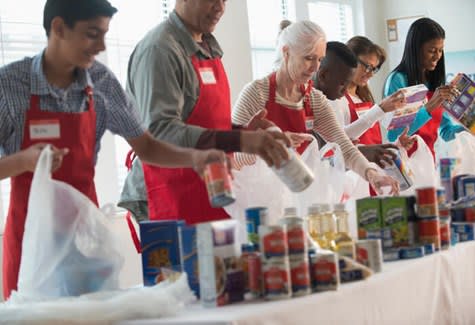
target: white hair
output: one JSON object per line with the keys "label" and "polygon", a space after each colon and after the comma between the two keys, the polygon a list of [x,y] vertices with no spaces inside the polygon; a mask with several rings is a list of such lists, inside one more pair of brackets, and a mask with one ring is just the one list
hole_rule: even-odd
{"label": "white hair", "polygon": [[326,42],[326,36],[322,28],[318,25],[308,20],[305,20],[297,22],[291,24],[282,30],[279,35],[277,46],[276,59],[274,63],[276,68],[278,69],[282,63],[283,59],[283,49],[286,45],[291,51],[305,55],[311,52],[319,42]]}

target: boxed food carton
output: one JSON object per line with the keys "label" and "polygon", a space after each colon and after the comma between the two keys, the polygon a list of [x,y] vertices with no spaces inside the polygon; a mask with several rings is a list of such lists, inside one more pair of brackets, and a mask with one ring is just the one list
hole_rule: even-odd
{"label": "boxed food carton", "polygon": [[385,229],[389,229],[390,231],[392,243],[392,247],[401,247],[409,245],[408,216],[408,200],[404,197],[387,197],[382,199],[381,206],[381,211],[383,226]]}
{"label": "boxed food carton", "polygon": [[358,235],[358,239],[375,238],[381,238],[382,221],[381,218],[381,199],[379,198],[368,197],[366,198],[359,199],[356,201],[357,213]]}
{"label": "boxed food carton", "polygon": [[170,270],[178,272],[186,272],[188,277],[188,282],[191,288],[197,295],[199,294],[198,267],[196,241],[196,231],[195,226],[188,226],[182,221],[173,220],[163,221],[150,220],[139,223],[142,252],[143,281],[145,286],[152,286],[166,278],[166,272]]}
{"label": "boxed food carton", "polygon": [[244,299],[244,275],[240,259],[240,248],[237,239],[237,220],[227,220],[197,224],[197,239],[199,271],[200,293],[202,305],[206,307],[211,307],[220,306],[234,302],[241,301]]}
{"label": "boxed food carton", "polygon": [[412,123],[415,118],[417,113],[422,106],[426,104],[427,101],[426,96],[428,90],[426,86],[421,84],[400,89],[404,92],[406,100],[406,105],[390,113],[387,113],[381,122],[382,126],[383,126],[388,130],[402,128],[408,126]]}
{"label": "boxed food carton", "polygon": [[444,101],[443,106],[448,113],[457,120],[468,130],[475,134],[475,82],[469,78],[466,74],[460,73],[451,81],[451,84],[455,86],[459,92],[459,94],[454,101]]}

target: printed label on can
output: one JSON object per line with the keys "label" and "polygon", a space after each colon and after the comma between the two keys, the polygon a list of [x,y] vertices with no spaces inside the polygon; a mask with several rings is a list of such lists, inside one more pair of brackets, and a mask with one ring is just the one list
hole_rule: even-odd
{"label": "printed label on can", "polygon": [[266,299],[278,299],[287,298],[291,296],[290,284],[289,263],[264,263],[263,268],[264,291]]}
{"label": "printed label on can", "polygon": [[288,249],[287,242],[286,225],[265,226],[261,225],[259,228],[259,235],[261,243],[260,247],[264,258],[278,257],[282,257],[287,256]]}
{"label": "printed label on can", "polygon": [[434,244],[436,250],[439,250],[441,245],[440,238],[440,230],[439,221],[436,217],[432,219],[423,219],[419,220],[418,224],[419,236],[419,241],[424,244],[430,243]]}
{"label": "printed label on can", "polygon": [[311,291],[311,285],[308,260],[304,259],[299,261],[290,261],[290,268],[292,291],[293,296],[299,296],[309,294]]}
{"label": "printed label on can", "polygon": [[210,202],[212,206],[216,207],[220,207],[225,206],[234,202],[235,198],[233,194],[231,184],[231,179],[227,167],[226,162],[214,162],[206,165],[204,172],[204,177],[207,189]]}

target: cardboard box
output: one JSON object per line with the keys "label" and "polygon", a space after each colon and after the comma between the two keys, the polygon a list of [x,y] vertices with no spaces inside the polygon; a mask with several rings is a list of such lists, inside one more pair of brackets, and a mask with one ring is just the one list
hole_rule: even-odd
{"label": "cardboard box", "polygon": [[356,202],[357,213],[358,235],[358,239],[367,239],[369,231],[371,233],[380,232],[382,227],[381,212],[381,199],[378,198],[369,197],[365,198],[359,199]]}
{"label": "cardboard box", "polygon": [[392,247],[401,247],[409,245],[408,218],[408,202],[406,197],[387,197],[382,199],[381,206],[381,213],[383,225],[384,228],[390,229],[392,242]]}
{"label": "cardboard box", "polygon": [[197,224],[197,239],[199,271],[200,293],[202,305],[206,307],[213,307],[225,305],[233,302],[242,301],[244,298],[244,275],[240,259],[240,248],[237,239],[237,220],[227,220]]}

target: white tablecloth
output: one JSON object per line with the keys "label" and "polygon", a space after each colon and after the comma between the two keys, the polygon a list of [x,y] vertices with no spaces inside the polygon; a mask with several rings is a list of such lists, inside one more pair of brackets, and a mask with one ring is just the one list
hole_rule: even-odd
{"label": "white tablecloth", "polygon": [[338,291],[312,294],[308,296],[279,301],[242,303],[206,310],[199,305],[190,306],[183,314],[173,318],[128,321],[119,323],[123,325],[179,324],[273,324],[410,324],[475,324],[475,242],[461,243],[447,251],[417,259],[385,263],[383,272],[375,275],[366,280],[342,285]]}

